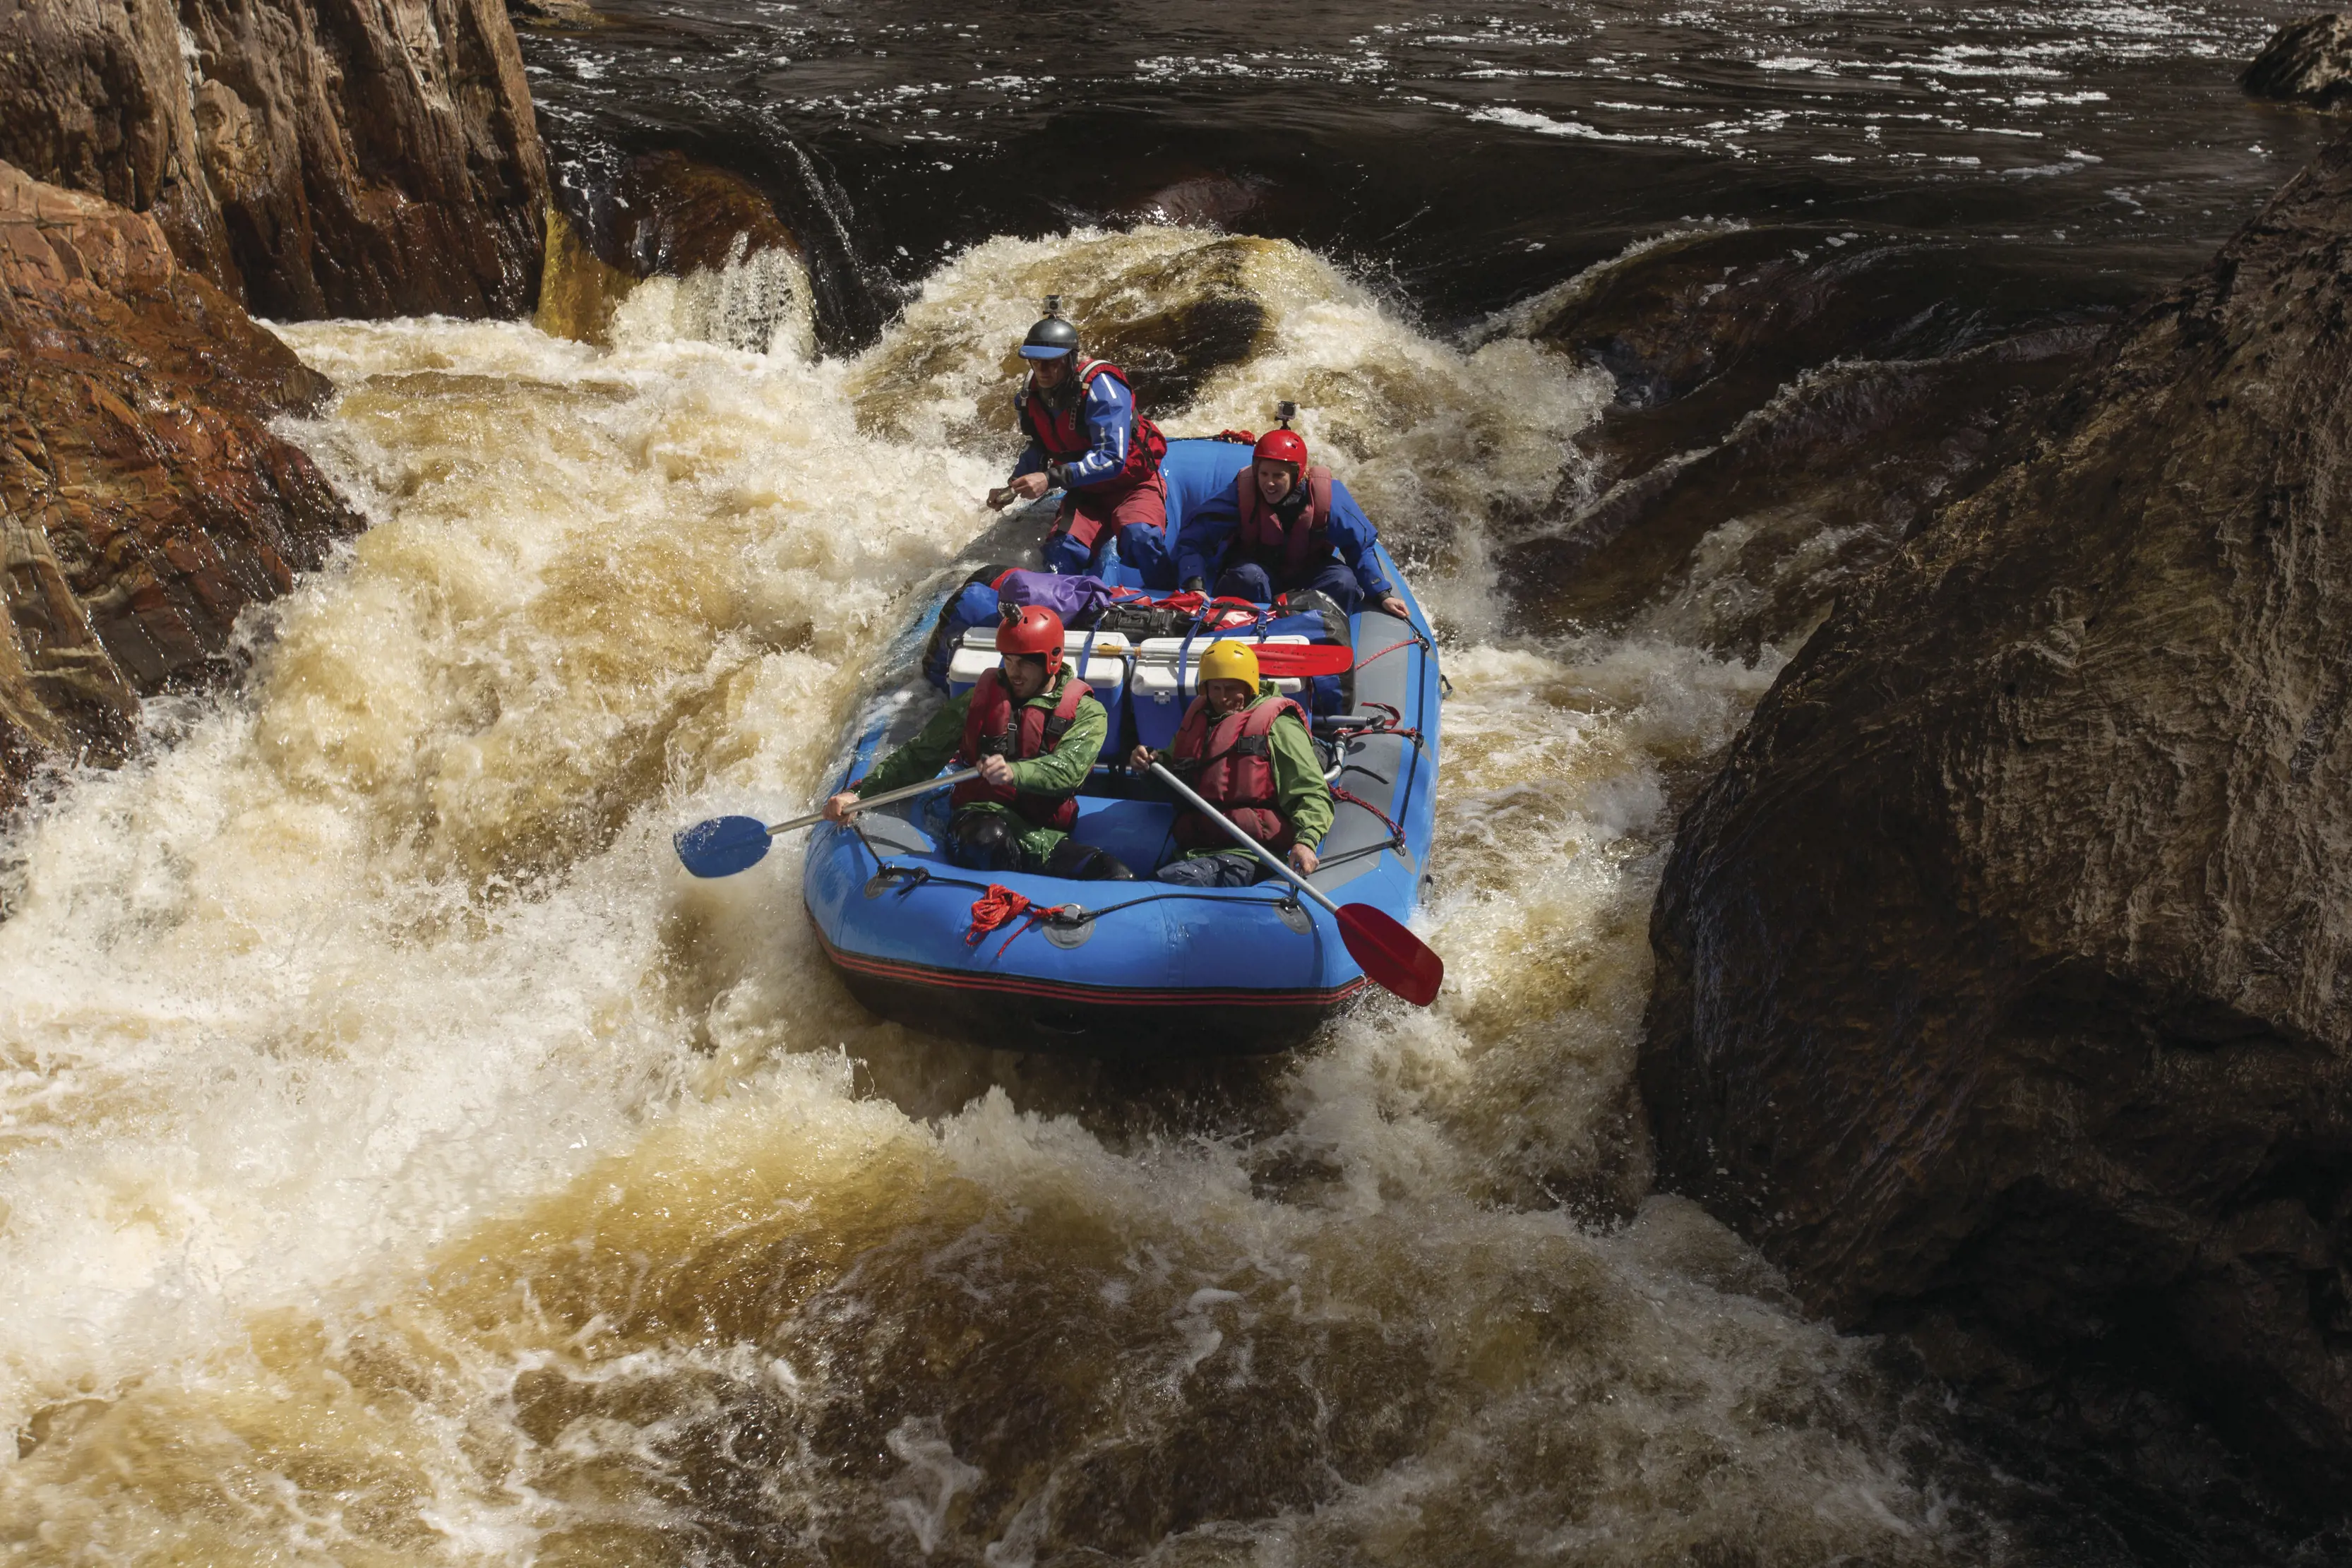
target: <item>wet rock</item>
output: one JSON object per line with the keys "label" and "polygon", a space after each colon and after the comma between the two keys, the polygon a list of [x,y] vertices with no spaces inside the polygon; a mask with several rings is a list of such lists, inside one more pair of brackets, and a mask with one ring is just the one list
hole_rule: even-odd
{"label": "wet rock", "polygon": [[537,278],[546,170],[512,26],[499,0],[0,0],[0,154],[39,179],[99,194],[157,220],[180,260],[258,314],[285,319],[414,314],[513,315],[529,308]]}
{"label": "wet rock", "polygon": [[2252,96],[2334,109],[2352,103],[2352,21],[2338,14],[2326,14],[2289,25],[2276,33],[2241,77],[2242,87]]}
{"label": "wet rock", "polygon": [[9,617],[0,642],[0,810],[16,803],[28,770],[45,755],[116,760],[130,742],[141,695],[196,685],[225,672],[231,626],[244,608],[288,591],[296,571],[319,565],[331,541],[362,526],[301,453],[266,428],[268,418],[313,407],[331,389],[207,280],[179,265],[157,221],[91,196],[37,183],[0,163],[0,587]]}
{"label": "wet rock", "polygon": [[[1517,311],[1514,326],[1542,343],[1607,371],[1618,381],[1619,417],[1603,423],[1591,439],[1612,474],[1636,473],[1674,454],[1713,444],[1798,373],[1841,358],[1880,360],[1945,356],[1963,350],[1989,334],[1952,303],[1966,294],[1953,286],[1958,259],[1948,248],[1886,242],[1858,233],[1770,225],[1674,234],[1588,271]],[[1649,413],[1628,424],[1623,413]]]}
{"label": "wet rock", "polygon": [[[751,180],[667,150],[627,158],[606,178],[571,193],[575,213],[551,213],[547,256],[537,322],[546,331],[600,345],[609,341],[612,320],[635,282],[654,277],[682,278],[719,272],[778,250],[793,258],[797,274],[804,258],[799,239],[782,220],[771,198]],[[764,348],[774,323],[750,323],[738,347]]]}
{"label": "wet rock", "polygon": [[1146,414],[1164,418],[1189,406],[1212,374],[1251,357],[1272,318],[1264,302],[1248,295],[1219,288],[1107,328],[1099,348],[1088,345],[1088,352],[1110,359],[1129,374],[1136,387],[1139,404]]}
{"label": "wet rock", "polygon": [[[2095,329],[2063,328],[2007,339],[1957,356],[1916,361],[1843,362],[1803,373],[1713,444],[1672,455],[1616,484],[1500,555],[1501,580],[1528,585],[1520,609],[1531,626],[1553,632],[1570,624],[1620,626],[1654,607],[1664,593],[1717,594],[1696,624],[1681,628],[1718,652],[1745,658],[1811,630],[1841,583],[1875,565],[1941,506],[1967,492],[2021,411],[2078,368],[2099,335]],[[1696,557],[1709,547],[1721,558],[1708,573]],[[1817,586],[1787,580],[1791,571],[1804,572]]]}
{"label": "wet rock", "polygon": [[584,0],[507,0],[507,11],[518,23],[551,29],[583,29],[596,26],[601,19],[595,10]]}
{"label": "wet rock", "polygon": [[1983,256],[1856,231],[1774,225],[1672,233],[1595,267],[1498,319],[1495,329],[1523,334],[1612,374],[1616,399],[1571,442],[1579,455],[1549,502],[1507,528],[1501,579],[1529,626],[1547,631],[1666,617],[1676,634],[1744,659],[1811,631],[1843,577],[1874,565],[1932,510],[1965,490],[2021,408],[2063,378],[2101,320],[2090,307],[2058,308],[1982,282]]}
{"label": "wet rock", "polygon": [[1211,172],[1192,175],[1166,183],[1131,207],[1136,214],[1149,221],[1199,227],[1228,227],[1255,210],[1270,193],[1270,183],[1258,178]]}
{"label": "wet rock", "polygon": [[599,257],[640,277],[654,276],[686,277],[696,270],[724,267],[731,259],[780,248],[800,255],[800,244],[778,215],[772,201],[756,184],[740,175],[696,161],[674,151],[631,157],[623,165],[607,215],[591,233]]}
{"label": "wet rock", "polygon": [[2032,452],[1937,519],[1845,599],[1788,668],[1685,819],[1653,919],[1658,973],[1639,1071],[1664,1181],[1742,1229],[1781,1267],[1810,1306],[1849,1326],[1981,1337],[2037,1376],[2092,1363],[2186,1397],[2314,1497],[2352,1479],[2352,544],[2342,525],[2351,480],[2352,141],[2324,152],[2197,277],[2137,314],[2043,416]]}

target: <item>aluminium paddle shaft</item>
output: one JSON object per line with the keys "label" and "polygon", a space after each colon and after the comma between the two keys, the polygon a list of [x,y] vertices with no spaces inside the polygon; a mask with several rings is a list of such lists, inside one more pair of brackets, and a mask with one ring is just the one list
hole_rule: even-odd
{"label": "aluminium paddle shaft", "polygon": [[[852,811],[858,812],[950,787],[978,777],[979,769],[974,766],[860,800]],[[771,837],[826,820],[821,810],[770,826],[766,831]]]}
{"label": "aluminium paddle shaft", "polygon": [[1304,876],[1272,852],[1186,785],[1174,773],[1156,760],[1150,764],[1150,771],[1215,823],[1229,838],[1336,916],[1340,911],[1336,902],[1307,882]]}
{"label": "aluminium paddle shaft", "polygon": [[[674,835],[674,844],[680,861],[690,874],[706,879],[731,876],[759,862],[767,853],[774,836],[824,821],[823,810],[771,825],[749,816],[727,816],[700,821]],[[969,768],[859,800],[857,811],[949,788],[978,776],[978,768]]]}

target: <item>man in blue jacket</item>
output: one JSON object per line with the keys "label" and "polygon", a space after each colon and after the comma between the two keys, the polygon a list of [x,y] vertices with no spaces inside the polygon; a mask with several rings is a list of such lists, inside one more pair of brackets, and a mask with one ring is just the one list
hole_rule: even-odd
{"label": "man in blue jacket", "polygon": [[1347,490],[1325,467],[1309,466],[1304,439],[1286,427],[1269,432],[1255,444],[1252,464],[1225,493],[1207,502],[1185,520],[1176,549],[1178,579],[1184,589],[1205,591],[1213,575],[1216,594],[1270,603],[1278,594],[1315,589],[1330,598],[1350,615],[1367,605],[1402,619],[1410,610],[1380,570],[1372,550],[1378,533]]}
{"label": "man in blue jacket", "polygon": [[1058,486],[1067,496],[1043,553],[1047,570],[1065,574],[1087,574],[1106,542],[1116,540],[1120,558],[1150,575],[1167,565],[1165,490],[1159,470],[1167,442],[1151,422],[1141,417],[1124,373],[1112,363],[1082,359],[1076,327],[1057,314],[1058,297],[1047,299],[1048,315],[1033,326],[1019,351],[1033,368],[1016,400],[1016,413],[1029,442],[1008,484],[990,492],[987,503],[993,508],[1037,498]]}

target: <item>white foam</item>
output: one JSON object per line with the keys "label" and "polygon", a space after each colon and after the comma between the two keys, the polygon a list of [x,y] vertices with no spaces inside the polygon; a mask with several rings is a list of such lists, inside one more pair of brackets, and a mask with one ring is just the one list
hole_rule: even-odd
{"label": "white foam", "polygon": [[[1224,1525],[1261,1555],[1433,1557],[1445,1543],[1444,1496],[1468,1497],[1519,1550],[1657,1560],[1702,1535],[1750,1542],[1776,1560],[1932,1556],[1937,1503],[1913,1480],[1856,1351],[1785,1309],[1738,1243],[1688,1208],[1651,1202],[1628,1098],[1649,965],[1644,921],[1672,816],[1666,779],[1726,742],[1776,667],[1713,657],[1671,617],[1622,638],[1507,646],[1489,554],[1496,533],[1573,478],[1569,440],[1608,396],[1607,381],[1509,334],[1465,349],[1429,339],[1329,264],[1288,246],[1152,225],[976,246],[940,267],[878,345],[852,363],[725,347],[673,299],[632,317],[607,354],[509,326],[415,322],[283,329],[343,390],[300,437],[374,518],[373,529],[283,604],[246,691],[201,709],[181,742],[120,773],[87,776],[11,837],[21,888],[0,936],[2,1405],[52,1423],[0,1497],[88,1556],[446,1553],[524,1563],[566,1531],[688,1540],[714,1453],[754,1481],[762,1528],[863,1531],[874,1552],[1036,1561],[1103,1475],[1150,1484],[1203,1409],[1253,1411],[1225,1440],[1283,1444],[1302,1387],[1333,1424],[1405,1434],[1325,1509],[1281,1504]],[[1259,423],[1281,396],[1403,553],[1451,638],[1440,836],[1423,927],[1450,963],[1435,1008],[1364,1007],[1265,1083],[1257,1115],[1194,1134],[1118,1133],[1120,1087],[1055,1096],[1072,1079],[877,1024],[842,993],[801,918],[793,845],[735,879],[696,883],[676,869],[667,833],[705,814],[804,807],[867,669],[922,582],[989,521],[978,500],[1009,459],[1007,347],[1056,289],[1099,324],[1237,287],[1266,310],[1265,337],[1166,422],[1180,434]],[[1002,1423],[961,1416],[1075,1390],[1116,1402],[1103,1426],[992,1470]],[[856,1465],[835,1465],[812,1410],[868,1433]],[[1776,1389],[1836,1406],[1835,1420],[1778,1422]],[[1012,1488],[1001,1531],[971,1512],[987,1487]],[[1591,1204],[1641,1217],[1622,1232],[1578,1220]],[[934,1393],[901,1408],[890,1364]],[[1259,1190],[1284,1160],[1311,1175]]]}

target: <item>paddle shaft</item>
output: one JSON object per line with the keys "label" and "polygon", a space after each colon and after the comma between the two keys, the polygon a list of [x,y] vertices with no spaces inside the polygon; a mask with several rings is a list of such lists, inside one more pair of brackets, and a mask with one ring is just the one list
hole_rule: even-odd
{"label": "paddle shaft", "polygon": [[1211,819],[1229,838],[1332,914],[1338,915],[1340,908],[1333,900],[1311,885],[1298,872],[1277,857],[1182,782],[1170,769],[1156,761],[1150,764],[1150,771],[1179,793],[1181,797]]}
{"label": "paddle shaft", "polygon": [[[929,793],[942,788],[950,787],[979,776],[979,768],[974,767],[862,799],[855,810],[860,811]],[[769,826],[767,831],[771,837],[814,824],[825,819],[823,810]]]}

